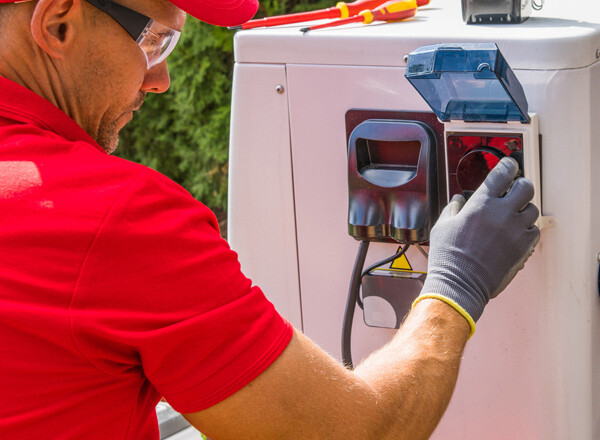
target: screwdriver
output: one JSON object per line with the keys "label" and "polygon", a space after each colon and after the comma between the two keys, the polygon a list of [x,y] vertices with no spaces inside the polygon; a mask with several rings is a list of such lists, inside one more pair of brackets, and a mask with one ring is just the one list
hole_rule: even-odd
{"label": "screwdriver", "polygon": [[415,15],[417,10],[418,4],[417,0],[403,0],[401,1],[387,1],[384,5],[372,10],[367,9],[362,11],[357,15],[328,22],[323,24],[301,28],[300,31],[304,33],[308,31],[352,23],[360,23],[369,24],[375,21],[394,21],[409,18]]}
{"label": "screwdriver", "polygon": [[266,17],[265,18],[252,20],[239,26],[229,27],[229,29],[247,29],[296,23],[306,21],[325,19],[347,18],[358,14],[361,10],[377,8],[390,0],[357,0],[350,3],[338,2],[335,7],[331,7],[326,9],[276,16]]}

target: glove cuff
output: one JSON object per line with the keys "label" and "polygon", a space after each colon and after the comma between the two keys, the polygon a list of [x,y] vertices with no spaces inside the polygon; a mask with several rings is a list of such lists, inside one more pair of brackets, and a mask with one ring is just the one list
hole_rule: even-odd
{"label": "glove cuff", "polygon": [[475,321],[467,311],[457,303],[451,299],[445,296],[439,294],[433,293],[426,293],[421,295],[412,303],[411,310],[419,302],[424,299],[436,299],[444,302],[452,307],[460,314],[466,319],[470,327],[469,340],[474,333],[476,328]]}

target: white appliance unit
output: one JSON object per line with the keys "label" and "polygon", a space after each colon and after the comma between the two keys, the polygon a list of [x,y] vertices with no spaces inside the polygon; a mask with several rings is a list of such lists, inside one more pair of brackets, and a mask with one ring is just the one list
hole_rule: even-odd
{"label": "white appliance unit", "polygon": [[[431,222],[451,195],[482,179],[481,164],[492,164],[504,155],[515,155],[536,187],[535,203],[541,210],[542,237],[536,251],[506,291],[488,305],[466,350],[455,394],[432,439],[486,439],[595,440],[600,438],[600,305],[598,286],[598,254],[600,250],[600,207],[594,194],[600,183],[600,19],[591,19],[594,2],[580,2],[580,9],[555,2],[519,25],[466,25],[461,19],[460,2],[433,2],[407,22],[346,27],[302,34],[297,26],[245,31],[236,34],[230,165],[229,239],[247,274],[293,324],[340,360],[343,317],[349,282],[358,244],[354,237],[365,231],[378,232],[367,222],[352,224],[352,184],[349,180],[349,147],[356,146],[363,178],[374,180],[372,170],[404,171],[404,180],[394,173],[395,185],[400,187],[421,172],[419,158],[426,143],[433,165],[421,188],[429,188],[427,210]],[[357,361],[389,340],[408,300],[395,301],[393,286],[378,298],[365,297],[365,314],[356,308],[351,349]],[[383,276],[411,279],[418,286],[397,291],[417,290],[425,271],[428,227],[402,226],[387,218],[382,229],[397,236],[372,242],[366,265],[393,255],[403,241],[421,242],[421,249],[413,245],[404,258],[381,271]],[[478,56],[492,56],[495,50],[501,56],[478,62]],[[387,132],[411,134],[398,138]],[[407,212],[399,209],[393,220]],[[407,201],[408,210],[419,204]]]}

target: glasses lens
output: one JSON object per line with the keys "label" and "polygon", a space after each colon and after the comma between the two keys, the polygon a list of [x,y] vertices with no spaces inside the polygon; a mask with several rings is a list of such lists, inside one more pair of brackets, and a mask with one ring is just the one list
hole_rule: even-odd
{"label": "glasses lens", "polygon": [[175,47],[180,37],[180,32],[170,28],[152,20],[150,20],[148,24],[137,40],[138,44],[146,55],[148,67],[149,69],[163,62],[168,57]]}

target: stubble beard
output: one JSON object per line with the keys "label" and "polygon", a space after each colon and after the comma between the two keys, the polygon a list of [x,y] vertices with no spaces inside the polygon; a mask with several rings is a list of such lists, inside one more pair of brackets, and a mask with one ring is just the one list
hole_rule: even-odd
{"label": "stubble beard", "polygon": [[[122,113],[118,117],[113,119],[106,124],[100,123],[96,137],[96,141],[108,154],[112,154],[117,149],[119,142],[119,131],[131,120],[129,115],[141,107],[145,99],[146,93],[140,91],[134,102]],[[122,122],[123,118],[129,118],[129,120],[124,123]]]}
{"label": "stubble beard", "polygon": [[119,141],[119,131],[117,127],[117,122],[118,121],[114,120],[107,125],[100,125],[96,138],[97,143],[109,154],[112,154],[116,149],[118,145]]}

